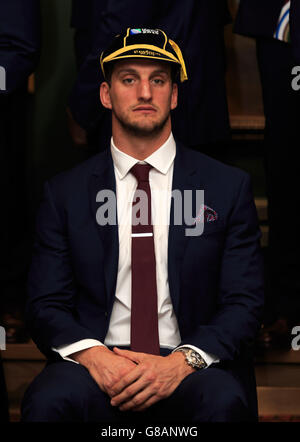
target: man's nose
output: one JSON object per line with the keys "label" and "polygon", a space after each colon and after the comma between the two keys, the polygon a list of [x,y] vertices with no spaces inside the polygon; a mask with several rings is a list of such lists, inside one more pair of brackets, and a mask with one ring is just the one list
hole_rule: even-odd
{"label": "man's nose", "polygon": [[152,98],[152,94],[150,82],[148,80],[144,80],[140,82],[138,93],[139,95],[138,99],[139,98],[148,101]]}

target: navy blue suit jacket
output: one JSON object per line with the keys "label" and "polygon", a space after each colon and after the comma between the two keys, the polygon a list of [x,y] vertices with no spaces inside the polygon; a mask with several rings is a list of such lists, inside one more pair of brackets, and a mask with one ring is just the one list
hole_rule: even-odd
{"label": "navy blue suit jacket", "polygon": [[[241,0],[234,27],[234,31],[239,34],[252,37],[268,37],[272,38],[276,28],[281,10],[284,4],[284,0]],[[294,57],[297,63],[300,63],[300,4],[298,0],[291,0],[290,17],[291,43]]]}
{"label": "navy blue suit jacket", "polygon": [[281,10],[284,4],[284,0],[240,0],[240,3],[235,23],[234,31],[239,34],[252,37],[273,37],[278,21]]}
{"label": "navy blue suit jacket", "polygon": [[[284,4],[284,0],[241,0],[234,27],[234,32],[243,35],[256,38],[263,37],[273,38],[274,33],[276,28],[281,10]],[[294,58],[297,63],[300,63],[300,4],[298,0],[291,0],[290,15],[291,44]]]}
{"label": "navy blue suit jacket", "polygon": [[299,0],[291,0],[290,19],[290,24],[291,38],[293,53],[295,60],[299,65],[300,63],[300,5]]}
{"label": "navy blue suit jacket", "polygon": [[27,78],[34,70],[38,61],[40,48],[40,4],[39,0],[8,0],[10,1],[0,0],[0,66],[4,67],[6,71],[6,90],[0,93],[11,93],[20,86],[23,85]]}
{"label": "navy blue suit jacket", "polygon": [[[250,367],[242,364],[249,351],[260,325],[263,303],[262,265],[260,251],[260,232],[248,174],[238,169],[225,165],[202,154],[185,148],[178,143],[174,166],[173,189],[184,190],[204,190],[205,204],[217,212],[218,220],[205,223],[203,235],[197,236],[185,236],[186,225],[174,225],[171,207],[168,249],[168,272],[170,293],[183,344],[192,344],[220,358],[222,364],[234,372],[248,389],[245,373]],[[110,150],[106,150],[73,169],[55,177],[45,184],[45,193],[37,218],[37,231],[32,264],[29,276],[29,296],[27,306],[27,321],[33,338],[40,350],[50,357],[60,357],[50,349],[88,338],[97,339],[103,342],[107,332],[114,300],[119,258],[118,226],[99,226],[96,221],[96,213],[101,203],[96,203],[96,194],[105,188],[115,191],[115,178]]]}
{"label": "navy blue suit jacket", "polygon": [[[92,10],[90,27],[93,50],[81,68],[75,85],[72,91],[69,104],[74,118],[80,125],[88,130],[92,129],[103,123],[105,116],[105,111],[99,102],[99,86],[103,79],[100,68],[99,59],[101,52],[110,42],[115,35],[130,26],[160,28],[181,47],[186,63],[189,80],[180,86],[179,101],[178,109],[173,112],[174,134],[183,142],[188,145],[192,145],[223,140],[229,136],[229,123],[224,75],[225,71],[224,46],[224,24],[229,22],[230,18],[227,6],[227,0],[190,0],[186,2],[179,0],[133,0],[121,1],[117,0],[95,1],[89,0],[89,11]],[[79,29],[87,26],[87,17],[83,10],[85,3],[74,1],[72,24]]]}

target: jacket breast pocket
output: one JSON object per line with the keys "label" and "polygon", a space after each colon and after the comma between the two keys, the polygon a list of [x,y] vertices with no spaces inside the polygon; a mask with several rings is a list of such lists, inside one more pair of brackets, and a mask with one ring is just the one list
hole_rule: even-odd
{"label": "jacket breast pocket", "polygon": [[203,232],[200,236],[194,236],[189,238],[185,251],[183,261],[183,273],[186,279],[193,281],[203,277],[203,275],[209,274],[217,276],[224,249],[225,233],[224,227],[220,226],[213,226],[209,225]]}
{"label": "jacket breast pocket", "polygon": [[198,230],[199,233],[194,235],[189,235],[195,237],[200,237],[214,234],[221,233],[225,234],[225,228],[224,223],[220,220],[215,220],[217,221],[205,222],[203,226],[198,226],[197,224],[189,228],[191,229]]}

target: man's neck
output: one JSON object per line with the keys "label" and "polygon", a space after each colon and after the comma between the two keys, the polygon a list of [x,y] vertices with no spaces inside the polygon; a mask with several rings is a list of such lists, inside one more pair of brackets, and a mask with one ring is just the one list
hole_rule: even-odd
{"label": "man's neck", "polygon": [[113,140],[116,147],[121,151],[132,157],[142,161],[148,157],[162,146],[168,139],[170,135],[171,131],[171,125],[167,124],[160,133],[156,134],[152,136],[145,137],[135,136],[134,134],[121,130],[114,130],[114,126],[112,132]]}

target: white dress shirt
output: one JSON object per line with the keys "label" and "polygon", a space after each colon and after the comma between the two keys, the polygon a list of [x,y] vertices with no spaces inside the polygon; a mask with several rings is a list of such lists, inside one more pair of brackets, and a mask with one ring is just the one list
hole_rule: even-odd
{"label": "white dress shirt", "polygon": [[[168,247],[168,238],[171,198],[174,161],[176,153],[176,145],[172,132],[167,141],[157,150],[144,161],[140,161],[119,150],[111,138],[111,150],[116,181],[117,210],[118,216],[119,250],[119,261],[115,297],[108,330],[104,343],[93,339],[86,339],[55,349],[64,359],[74,361],[67,357],[73,353],[96,345],[119,346],[130,346],[131,293],[131,220],[133,196],[137,187],[137,180],[129,170],[137,163],[152,165],[149,176],[149,181],[151,190],[152,214],[156,263],[157,293],[158,299],[158,319],[160,347],[174,349],[180,344],[181,340],[177,319],[174,312],[169,290],[167,260]],[[188,346],[198,351],[208,365],[219,360],[214,356],[206,353],[196,347],[190,345]]]}

